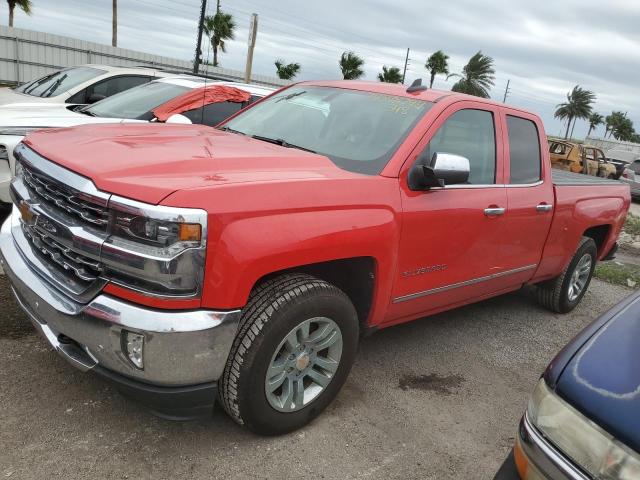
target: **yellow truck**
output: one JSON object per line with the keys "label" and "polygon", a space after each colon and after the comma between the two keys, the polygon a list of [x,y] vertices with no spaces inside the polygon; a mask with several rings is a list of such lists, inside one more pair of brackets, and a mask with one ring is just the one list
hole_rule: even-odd
{"label": "yellow truck", "polygon": [[596,147],[589,145],[582,145],[571,142],[559,140],[549,140],[549,149],[552,167],[558,169],[569,171],[576,173],[583,173],[594,176],[613,179],[617,178],[617,172],[615,166],[606,160],[605,156],[602,150]]}

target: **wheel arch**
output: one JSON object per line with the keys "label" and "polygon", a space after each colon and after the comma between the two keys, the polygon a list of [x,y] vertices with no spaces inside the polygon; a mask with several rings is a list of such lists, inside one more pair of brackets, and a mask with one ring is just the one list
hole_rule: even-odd
{"label": "wheel arch", "polygon": [[316,277],[334,285],[344,292],[352,302],[356,310],[361,328],[365,331],[370,319],[375,295],[376,287],[377,270],[378,266],[375,258],[368,256],[338,259],[296,266],[272,272],[258,279],[253,286],[252,291],[259,285],[268,280],[281,275],[291,273],[304,273]]}

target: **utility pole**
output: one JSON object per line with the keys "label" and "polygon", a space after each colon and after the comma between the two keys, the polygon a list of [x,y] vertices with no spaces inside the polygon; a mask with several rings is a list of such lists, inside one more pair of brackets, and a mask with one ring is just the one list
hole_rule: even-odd
{"label": "utility pole", "polygon": [[249,29],[248,49],[247,56],[245,72],[244,83],[251,83],[251,75],[253,56],[257,33],[258,23],[258,14],[253,13],[251,17],[251,21]]}
{"label": "utility pole", "polygon": [[201,0],[201,9],[198,27],[197,40],[195,56],[193,68],[193,73],[198,74],[201,55],[201,44],[202,40],[204,19],[206,11],[206,6],[207,0]]}
{"label": "utility pole", "polygon": [[509,85],[510,87],[510,79],[508,79],[504,94],[503,103],[505,103],[508,95],[510,92]]}
{"label": "utility pole", "polygon": [[113,0],[112,5],[112,45],[113,47],[117,47],[117,0]]}
{"label": "utility pole", "polygon": [[406,73],[408,64],[410,48],[407,48],[406,59],[405,58],[404,70],[402,80],[402,84],[406,83],[405,82]]}

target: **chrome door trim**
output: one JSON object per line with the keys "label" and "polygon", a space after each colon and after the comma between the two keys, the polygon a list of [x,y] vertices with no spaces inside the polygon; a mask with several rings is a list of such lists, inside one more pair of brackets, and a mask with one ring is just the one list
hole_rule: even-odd
{"label": "chrome door trim", "polygon": [[542,185],[545,181],[541,180],[534,183],[526,184],[469,184],[451,185],[443,187],[433,187],[428,190],[430,191],[446,190],[457,189],[467,189],[490,188],[527,188]]}
{"label": "chrome door trim", "polygon": [[501,277],[534,269],[537,267],[537,264],[533,264],[481,277],[444,286],[432,289],[396,297],[393,301],[394,304],[416,299],[426,296],[451,290],[458,288],[472,285],[483,282],[492,280]]}

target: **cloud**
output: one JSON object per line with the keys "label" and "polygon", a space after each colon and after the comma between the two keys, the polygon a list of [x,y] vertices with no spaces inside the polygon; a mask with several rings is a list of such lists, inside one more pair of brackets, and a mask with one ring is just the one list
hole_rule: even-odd
{"label": "cloud", "polygon": [[[299,79],[340,78],[338,59],[343,50],[353,50],[365,59],[366,78],[374,81],[383,64],[403,68],[407,46],[411,49],[407,80],[428,76],[423,64],[429,54],[440,48],[450,55],[451,72],[459,72],[470,56],[480,49],[495,59],[496,85],[492,92],[494,98],[502,100],[507,80],[511,81],[508,103],[533,110],[542,116],[549,133],[558,134],[563,128],[553,117],[555,106],[564,100],[567,92],[577,84],[594,91],[598,99],[594,109],[606,115],[616,109],[627,111],[640,130],[640,101],[636,94],[640,80],[640,32],[636,26],[640,14],[640,2],[613,0],[607,2],[494,0],[490,3],[473,0],[399,0],[395,2],[380,0],[305,2],[298,0],[222,0],[222,8],[234,14],[238,25],[235,40],[228,42],[228,51],[220,57],[223,66],[244,70],[250,13],[259,13],[259,31],[254,60],[254,73],[275,75],[274,60],[280,58],[303,65]],[[119,0],[119,46],[184,59],[193,58],[200,0]],[[54,5],[37,2],[31,18],[17,12],[16,26],[110,44],[111,30],[110,1],[88,2],[81,0],[57,0]],[[435,88],[449,89],[453,83],[438,77]],[[585,122],[578,122],[575,135],[584,135],[587,128]],[[213,13],[215,1],[209,0],[209,14]]]}

